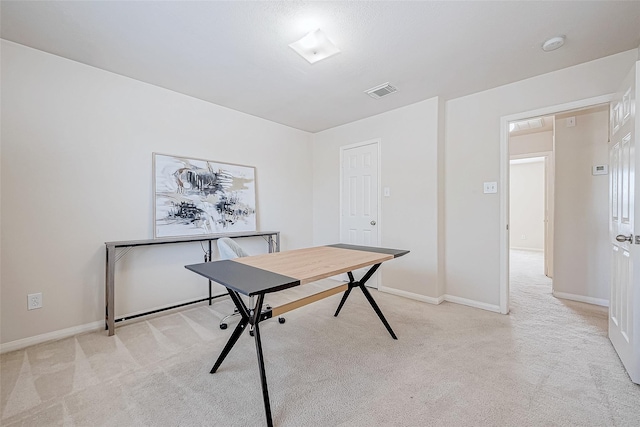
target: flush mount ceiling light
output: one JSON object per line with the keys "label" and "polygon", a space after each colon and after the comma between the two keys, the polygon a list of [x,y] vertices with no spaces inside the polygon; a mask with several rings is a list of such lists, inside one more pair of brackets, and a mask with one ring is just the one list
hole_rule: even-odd
{"label": "flush mount ceiling light", "polygon": [[328,38],[320,29],[311,32],[298,41],[289,45],[294,50],[311,64],[330,57],[340,52],[340,51]]}
{"label": "flush mount ceiling light", "polygon": [[564,45],[565,40],[565,36],[558,36],[549,39],[543,43],[542,47],[543,51],[548,52],[558,49]]}

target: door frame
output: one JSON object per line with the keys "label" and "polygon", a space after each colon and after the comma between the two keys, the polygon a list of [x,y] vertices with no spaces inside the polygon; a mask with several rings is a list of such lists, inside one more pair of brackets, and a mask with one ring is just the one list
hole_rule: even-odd
{"label": "door frame", "polygon": [[[382,213],[381,206],[381,193],[382,189],[381,184],[381,137],[373,139],[341,146],[339,152],[340,153],[339,166],[340,173],[339,178],[340,187],[339,195],[340,199],[339,210],[339,235],[340,241],[342,244],[343,210],[343,164],[345,152],[350,149],[357,148],[368,145],[374,145],[377,152],[377,186],[378,190],[376,195],[377,199],[377,204],[376,237],[379,247],[381,244]],[[381,268],[377,273],[370,279],[368,283],[370,287],[379,288],[381,280]]]}
{"label": "door frame", "polygon": [[[510,115],[501,116],[500,121],[500,173],[498,187],[503,190],[499,192],[500,214],[499,222],[500,226],[499,281],[500,313],[509,314],[509,190],[509,170],[510,166],[509,149],[509,134],[508,130],[509,122],[522,120],[538,116],[554,115],[566,111],[589,107],[611,102],[616,94],[611,93],[604,95],[574,101]],[[554,193],[554,206],[555,204],[555,191]]]}

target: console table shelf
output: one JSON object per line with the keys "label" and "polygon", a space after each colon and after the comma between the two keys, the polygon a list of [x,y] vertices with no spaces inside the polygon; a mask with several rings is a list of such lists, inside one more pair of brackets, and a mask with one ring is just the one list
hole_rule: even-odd
{"label": "console table shelf", "polygon": [[[212,242],[225,237],[235,238],[266,237],[268,242],[269,252],[278,252],[280,248],[280,232],[270,231],[258,231],[254,232],[241,232],[178,237],[123,241],[106,242],[105,285],[105,324],[109,336],[115,335],[115,323],[121,321],[176,308],[209,300],[209,304],[214,299],[228,294],[212,296],[211,280],[209,280],[209,297],[189,302],[116,319],[115,314],[115,266],[118,260],[134,247],[197,242],[208,242],[208,254],[212,253]],[[117,253],[118,248],[124,249]]]}

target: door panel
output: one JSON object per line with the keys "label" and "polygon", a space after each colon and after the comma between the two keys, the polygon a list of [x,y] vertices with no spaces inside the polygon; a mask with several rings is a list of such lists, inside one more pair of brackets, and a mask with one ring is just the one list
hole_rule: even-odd
{"label": "door panel", "polygon": [[[342,154],[342,189],[341,212],[341,230],[340,237],[342,243],[370,246],[379,246],[378,237],[379,220],[378,216],[379,202],[378,179],[378,165],[379,147],[377,141],[343,149]],[[377,274],[366,284],[377,288]],[[353,272],[357,279],[361,277],[365,270]]]}
{"label": "door panel", "polygon": [[378,185],[378,172],[377,168],[378,160],[378,149],[377,144],[369,144],[345,150],[343,166],[343,177],[342,224],[341,239],[343,243],[360,244],[378,245],[377,239]]}
{"label": "door panel", "polygon": [[[635,223],[640,224],[640,212],[635,211],[635,197],[640,190],[635,172],[636,167],[640,164],[640,157],[635,150],[638,121],[635,116],[637,108],[639,82],[638,67],[637,63],[626,78],[611,104],[610,113],[610,146],[609,150],[610,168],[610,236],[612,248],[611,265],[611,283],[609,317],[609,337],[629,375],[634,382],[640,383],[640,275],[635,273],[635,266],[640,264],[640,242],[634,234]],[[627,237],[628,240],[618,241],[615,237]]]}

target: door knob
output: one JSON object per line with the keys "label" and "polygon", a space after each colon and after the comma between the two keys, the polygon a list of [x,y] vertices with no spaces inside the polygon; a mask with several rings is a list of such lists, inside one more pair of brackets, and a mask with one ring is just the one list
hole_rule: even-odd
{"label": "door knob", "polygon": [[632,243],[633,235],[627,236],[622,235],[618,235],[617,234],[616,239],[618,242],[623,242],[627,241],[631,243]]}
{"label": "door knob", "polygon": [[377,225],[376,224],[376,221],[374,220],[373,220],[369,223],[373,226]]}

